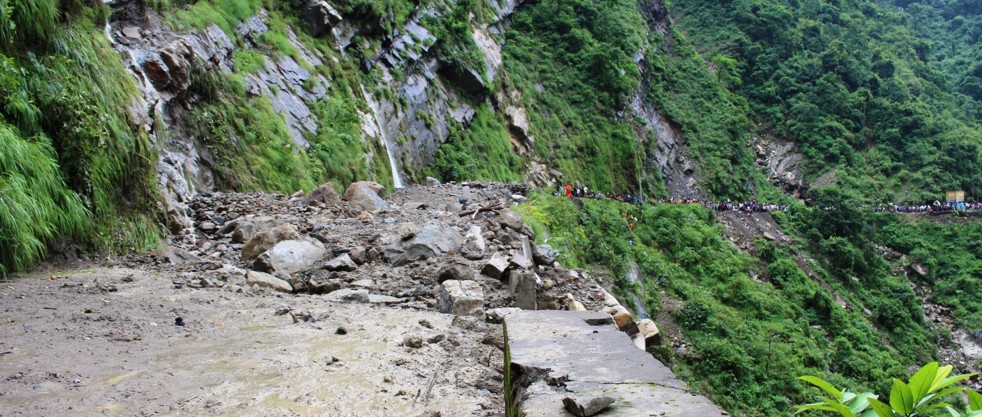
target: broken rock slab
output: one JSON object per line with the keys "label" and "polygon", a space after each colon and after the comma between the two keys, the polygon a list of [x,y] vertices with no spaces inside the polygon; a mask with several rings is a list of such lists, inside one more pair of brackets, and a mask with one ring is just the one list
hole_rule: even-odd
{"label": "broken rock slab", "polygon": [[514,269],[521,269],[523,270],[530,269],[535,265],[532,261],[521,254],[516,254],[511,257],[510,263],[510,267]]}
{"label": "broken rock slab", "polygon": [[496,279],[502,279],[510,264],[506,254],[499,252],[493,255],[485,264],[481,271],[482,274]]}
{"label": "broken rock slab", "polygon": [[637,322],[637,326],[639,331],[639,335],[644,339],[645,347],[648,347],[660,345],[661,341],[660,331],[655,323],[649,319],[644,319]]}
{"label": "broken rock slab", "polygon": [[288,293],[293,291],[292,286],[287,282],[272,275],[256,271],[249,271],[246,275],[246,283],[249,285],[257,285],[261,287],[269,288],[274,290]]}
{"label": "broken rock slab", "polygon": [[509,272],[509,288],[510,292],[513,297],[516,307],[525,310],[537,310],[537,302],[536,278],[533,272],[525,270],[513,270]]}
{"label": "broken rock slab", "polygon": [[[636,348],[629,337],[612,325],[610,316],[603,313],[546,310],[530,311],[525,310],[509,314],[503,318],[507,326],[507,340],[511,362],[505,365],[529,375],[538,375],[540,379],[530,382],[518,411],[527,417],[550,417],[567,415],[563,398],[587,399],[608,396],[616,401],[603,414],[616,416],[715,417],[727,415],[705,397],[693,394],[673,373],[650,354]],[[564,379],[562,386],[550,385],[549,380]]]}
{"label": "broken rock slab", "polygon": [[437,283],[442,283],[449,280],[466,281],[473,281],[475,277],[474,271],[468,265],[461,263],[454,263],[443,268],[438,276]]}
{"label": "broken rock slab", "polygon": [[441,312],[461,316],[473,316],[483,321],[485,317],[484,306],[484,292],[478,283],[474,281],[465,281],[449,280],[442,283],[438,288],[439,296],[439,307]]}
{"label": "broken rock slab", "polygon": [[615,401],[613,398],[604,396],[605,397],[585,398],[578,398],[564,397],[563,402],[565,409],[577,417],[591,417],[600,413],[612,405]]}
{"label": "broken rock slab", "polygon": [[464,238],[464,242],[462,248],[462,255],[466,258],[472,260],[482,259],[485,255],[486,251],[486,243],[482,235],[483,233],[481,228],[475,225],[470,227],[466,233]]}
{"label": "broken rock slab", "polygon": [[311,192],[304,196],[303,203],[310,206],[328,206],[336,203],[340,200],[340,196],[336,191],[332,183],[328,182],[311,191]]}
{"label": "broken rock slab", "polygon": [[353,271],[357,269],[357,265],[348,253],[344,253],[327,262],[324,266],[324,269],[331,271],[341,271],[348,272]]}

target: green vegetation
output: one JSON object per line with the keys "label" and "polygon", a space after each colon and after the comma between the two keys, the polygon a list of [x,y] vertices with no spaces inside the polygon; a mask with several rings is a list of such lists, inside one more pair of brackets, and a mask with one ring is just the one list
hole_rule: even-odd
{"label": "green vegetation", "polygon": [[[682,331],[691,349],[679,354],[668,348],[658,348],[653,351],[681,377],[734,415],[753,416],[781,415],[811,396],[809,387],[793,377],[804,374],[822,375],[833,383],[884,390],[883,381],[904,375],[908,364],[933,360],[936,337],[923,321],[917,297],[903,281],[890,275],[890,267],[861,241],[866,227],[853,232],[842,214],[797,207],[786,215],[775,213],[790,232],[800,228],[802,236],[817,236],[790,247],[759,241],[757,258],[750,258],[724,239],[711,211],[693,205],[655,205],[642,208],[608,200],[584,200],[582,210],[569,200],[536,193],[520,210],[527,222],[562,254],[560,262],[571,267],[587,267],[608,270],[621,294],[639,293],[654,313],[663,310]],[[643,285],[629,284],[623,274],[630,262],[637,262],[645,279]],[[798,246],[821,253],[818,264],[806,264]],[[628,230],[624,215],[639,217],[633,236]],[[835,251],[854,254],[851,263],[840,264]],[[821,234],[843,231],[843,239],[833,239]]]}
{"label": "green vegetation", "polygon": [[641,171],[642,150],[630,120],[617,115],[627,104],[633,91],[639,87],[640,68],[631,57],[645,44],[646,25],[635,1],[621,0],[599,3],[588,0],[544,1],[526,4],[513,15],[503,48],[504,64],[510,82],[522,93],[523,103],[528,110],[537,154],[566,175],[565,182],[579,181],[597,190],[624,191],[638,190]]}
{"label": "green vegetation", "polygon": [[464,128],[451,120],[447,121],[452,130],[447,140],[439,149],[434,162],[428,169],[429,175],[448,181],[484,180],[513,181],[522,181],[524,168],[522,159],[512,152],[512,144],[499,114],[495,114],[488,104],[482,104],[477,107],[475,115],[469,126]]}
{"label": "green vegetation", "polygon": [[76,239],[90,249],[109,252],[146,249],[156,244],[159,234],[154,205],[152,167],[156,157],[150,148],[146,134],[133,127],[126,114],[136,90],[131,77],[100,31],[109,10],[100,3],[91,6],[75,2],[60,3],[49,0],[13,0],[0,3],[0,140],[0,199],[3,217],[0,221],[0,273],[25,270],[43,256],[49,243],[58,238]]}
{"label": "green vegetation", "polygon": [[680,125],[685,136],[690,154],[698,162],[703,186],[713,196],[741,199],[753,195],[746,185],[753,179],[766,184],[753,166],[752,156],[747,148],[751,126],[748,119],[745,101],[725,88],[725,84],[739,84],[739,78],[731,74],[734,60],[717,56],[717,72],[715,76],[706,69],[706,64],[686,38],[676,31],[671,34],[670,43],[657,34],[652,34],[651,43],[661,47],[650,50],[646,59],[649,64],[651,81],[646,96],[674,122]]}
{"label": "green vegetation", "polygon": [[[234,52],[235,72],[231,74],[204,72],[196,74],[190,90],[202,98],[202,104],[194,108],[191,113],[193,133],[216,160],[215,170],[219,187],[234,190],[259,190],[287,193],[308,189],[328,179],[341,188],[354,181],[372,179],[385,184],[392,184],[388,165],[376,158],[370,166],[364,156],[372,149],[376,155],[382,155],[375,146],[361,140],[360,121],[357,108],[366,106],[352,88],[358,85],[358,74],[350,66],[333,60],[334,52],[325,42],[313,39],[304,31],[292,31],[302,46],[321,52],[328,57],[319,68],[309,68],[308,62],[298,59],[299,64],[315,74],[321,74],[339,85],[330,96],[314,104],[311,110],[318,123],[317,133],[304,135],[309,145],[305,150],[296,146],[282,116],[274,111],[267,97],[251,97],[245,90],[244,76],[255,73],[266,65],[267,57],[274,59],[284,56],[299,58],[299,52],[287,33],[293,28],[302,27],[290,8],[280,6],[267,11],[266,20],[269,30],[259,37],[257,49],[248,49],[234,28],[243,20],[256,14],[260,8],[272,6],[267,1],[231,2],[222,0],[201,0],[186,10],[163,8],[170,26],[177,28],[203,28],[216,23],[241,46]],[[312,78],[304,86],[309,89],[317,81]]]}
{"label": "green vegetation", "polygon": [[976,373],[949,376],[952,370],[952,365],[941,367],[935,361],[922,367],[905,383],[898,379],[894,379],[888,402],[879,400],[879,396],[869,392],[856,394],[844,389],[840,390],[819,377],[805,376],[799,378],[821,389],[832,397],[823,397],[821,402],[799,406],[796,414],[806,411],[826,411],[833,412],[845,417],[907,417],[927,414],[932,410],[944,408],[954,417],[958,417],[962,415],[949,404],[940,401],[945,397],[966,391],[970,402],[965,415],[972,416],[982,415],[982,394],[954,385],[978,374]]}
{"label": "green vegetation", "polygon": [[909,261],[927,266],[928,276],[918,283],[933,290],[933,301],[950,309],[957,323],[969,333],[982,330],[982,299],[977,295],[982,294],[982,244],[982,222],[961,222],[956,219],[950,223],[938,223],[930,221],[914,221],[891,215],[881,215],[874,223],[877,227],[875,240],[893,249],[909,255]]}
{"label": "green vegetation", "polygon": [[[834,171],[838,184],[876,202],[922,202],[932,200],[947,189],[963,189],[973,196],[982,195],[982,132],[978,123],[978,101],[961,92],[973,92],[977,59],[978,10],[964,2],[900,1],[919,18],[913,20],[908,12],[867,0],[851,2],[738,0],[734,1],[685,0],[673,2],[676,21],[705,56],[719,57],[732,74],[719,78],[743,80],[729,85],[731,90],[747,99],[752,117],[775,136],[794,140],[807,158],[805,168],[810,178]],[[915,34],[916,22],[939,23],[941,18],[952,30],[934,26],[920,31],[949,44],[932,54],[931,43]],[[939,69],[952,74],[958,85],[948,80]],[[943,11],[940,18],[934,12],[930,2]],[[945,20],[944,13],[965,15]]]}

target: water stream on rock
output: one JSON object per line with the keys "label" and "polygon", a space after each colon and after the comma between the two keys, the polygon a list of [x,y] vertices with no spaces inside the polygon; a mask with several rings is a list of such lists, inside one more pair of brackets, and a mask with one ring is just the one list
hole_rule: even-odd
{"label": "water stream on rock", "polygon": [[[644,303],[640,296],[636,292],[632,292],[631,299],[637,320],[647,319],[651,318]],[[632,261],[627,272],[627,277],[630,283],[638,283],[643,291],[643,278],[642,280],[640,269],[636,262]]]}
{"label": "water stream on rock", "polygon": [[404,188],[404,183],[400,173],[399,168],[394,155],[388,134],[383,122],[379,105],[371,95],[369,95],[362,84],[361,90],[369,106],[372,110],[374,120],[378,128],[380,136],[387,153],[393,178],[393,184],[395,188]]}

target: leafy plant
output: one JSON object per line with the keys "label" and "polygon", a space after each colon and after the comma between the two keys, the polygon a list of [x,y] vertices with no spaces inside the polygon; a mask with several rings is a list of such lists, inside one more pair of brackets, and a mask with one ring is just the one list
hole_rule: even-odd
{"label": "leafy plant", "polygon": [[870,392],[857,394],[845,389],[837,389],[831,384],[820,378],[812,376],[803,376],[799,378],[823,390],[832,397],[825,397],[819,402],[799,406],[796,414],[808,411],[830,411],[845,417],[909,417],[921,415],[937,409],[946,409],[954,416],[961,416],[947,403],[942,402],[943,398],[958,392],[968,391],[970,400],[969,416],[981,415],[982,395],[955,384],[979,374],[975,373],[949,376],[952,370],[952,365],[941,366],[935,361],[922,367],[905,383],[898,379],[894,379],[888,403],[879,400],[877,395]]}

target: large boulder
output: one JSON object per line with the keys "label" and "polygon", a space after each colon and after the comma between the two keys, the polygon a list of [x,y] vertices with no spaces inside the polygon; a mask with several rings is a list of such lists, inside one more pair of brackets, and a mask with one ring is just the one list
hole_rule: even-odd
{"label": "large boulder", "polygon": [[252,261],[280,242],[288,240],[299,240],[300,236],[296,226],[289,224],[282,224],[266,231],[257,233],[248,240],[242,250],[242,260],[246,262]]}
{"label": "large boulder", "polygon": [[314,264],[325,257],[326,251],[321,243],[302,240],[286,240],[278,243],[257,258],[253,265],[255,269],[267,272],[280,272],[291,274],[308,269]]}
{"label": "large boulder", "polygon": [[464,242],[462,248],[462,254],[465,258],[473,260],[481,259],[485,256],[486,250],[486,243],[482,235],[483,233],[481,228],[475,225],[470,227],[466,233],[464,238]]}
{"label": "large boulder", "polygon": [[451,314],[463,316],[474,316],[481,320],[485,319],[484,304],[484,294],[482,289],[478,283],[474,281],[466,281],[448,280],[439,285],[439,307],[441,312]]}
{"label": "large boulder", "polygon": [[256,217],[249,217],[239,218],[226,223],[222,229],[222,233],[232,233],[232,243],[246,243],[256,235],[287,222],[286,220],[280,219],[270,216],[260,216]]}
{"label": "large boulder", "polygon": [[343,199],[359,210],[366,211],[377,211],[386,210],[390,207],[381,197],[384,193],[384,187],[378,183],[366,181],[351,183],[344,194]]}
{"label": "large boulder", "polygon": [[249,285],[257,285],[261,287],[269,288],[274,290],[288,293],[293,291],[293,287],[287,282],[272,275],[256,271],[249,271],[246,275],[246,283]]}
{"label": "large boulder", "polygon": [[334,188],[333,183],[328,182],[316,188],[302,198],[303,203],[310,206],[326,206],[331,205],[339,201],[340,197]]}
{"label": "large boulder", "polygon": [[438,221],[432,220],[426,223],[411,239],[403,240],[399,237],[390,238],[388,242],[383,248],[383,255],[387,262],[394,266],[401,266],[415,261],[422,260],[437,256],[458,248],[461,240],[460,235],[450,227]]}

